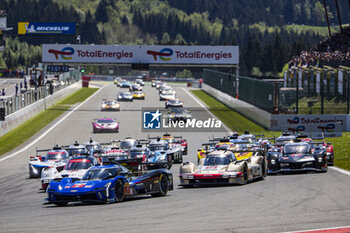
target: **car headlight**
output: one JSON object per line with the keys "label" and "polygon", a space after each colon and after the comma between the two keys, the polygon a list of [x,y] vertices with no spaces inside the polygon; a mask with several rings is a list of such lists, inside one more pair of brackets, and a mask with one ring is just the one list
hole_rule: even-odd
{"label": "car headlight", "polygon": [[107,105],[106,104],[102,104],[102,108],[105,108]]}
{"label": "car headlight", "polygon": [[321,158],[320,156],[318,159],[318,163],[319,161],[321,163],[323,160],[322,156]]}
{"label": "car headlight", "polygon": [[275,163],[276,165],[276,160],[274,159],[273,159],[269,162],[274,165]]}
{"label": "car headlight", "polygon": [[119,95],[117,96],[119,99],[123,97]]}

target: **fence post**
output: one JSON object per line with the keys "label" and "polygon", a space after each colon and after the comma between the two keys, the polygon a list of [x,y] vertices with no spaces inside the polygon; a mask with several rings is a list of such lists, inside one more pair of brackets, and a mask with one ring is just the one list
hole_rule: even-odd
{"label": "fence post", "polygon": [[299,74],[298,76],[295,68],[293,73],[294,77],[293,77],[296,81],[296,114],[298,114],[298,103],[299,87]]}

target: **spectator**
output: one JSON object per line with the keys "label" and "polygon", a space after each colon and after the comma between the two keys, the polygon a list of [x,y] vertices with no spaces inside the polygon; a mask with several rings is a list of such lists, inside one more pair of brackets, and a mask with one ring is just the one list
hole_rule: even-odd
{"label": "spectator", "polygon": [[27,87],[28,89],[26,78],[24,81],[24,87],[27,91]]}
{"label": "spectator", "polygon": [[2,92],[2,96],[5,96],[6,95],[5,90],[3,87]]}
{"label": "spectator", "polygon": [[15,90],[15,96],[17,96],[19,87],[18,84],[19,83],[16,83]]}
{"label": "spectator", "polygon": [[21,81],[20,83],[20,89],[24,88],[23,87],[23,85]]}

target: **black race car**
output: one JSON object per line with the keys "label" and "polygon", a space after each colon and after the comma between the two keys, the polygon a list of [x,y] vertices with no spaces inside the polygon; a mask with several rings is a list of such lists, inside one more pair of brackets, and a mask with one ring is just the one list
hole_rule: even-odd
{"label": "black race car", "polygon": [[174,122],[178,121],[182,121],[186,122],[186,121],[191,119],[192,118],[192,114],[186,108],[178,107],[174,107],[169,109],[171,110],[168,112],[168,120],[170,121],[174,121]]}
{"label": "black race car", "polygon": [[327,172],[327,158],[326,151],[323,149],[306,142],[292,142],[284,145],[281,152],[277,151],[270,151],[267,156],[268,162],[268,173],[273,174],[282,172],[301,171],[312,171]]}

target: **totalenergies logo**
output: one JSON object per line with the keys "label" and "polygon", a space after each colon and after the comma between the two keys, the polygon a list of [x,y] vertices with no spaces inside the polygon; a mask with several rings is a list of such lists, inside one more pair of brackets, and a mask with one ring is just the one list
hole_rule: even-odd
{"label": "totalenergies logo", "polygon": [[147,52],[147,54],[152,55],[155,61],[156,59],[157,61],[157,56],[159,56],[159,58],[163,61],[167,61],[171,60],[170,56],[172,56],[173,52],[173,50],[169,48],[165,48],[159,51],[160,52],[149,50]]}
{"label": "totalenergies logo", "polygon": [[294,128],[288,128],[288,131],[290,131],[294,134],[295,133],[300,133],[304,131],[305,130],[305,126],[299,125],[301,126],[298,126]]}
{"label": "totalenergies logo", "polygon": [[323,133],[324,132],[334,132],[335,126],[335,124],[329,124],[325,126],[318,126],[318,129],[321,129]]}
{"label": "totalenergies logo", "polygon": [[294,119],[290,120],[292,119],[289,119],[287,120],[290,125],[294,124],[298,124],[299,122],[299,118],[298,117],[294,117]]}
{"label": "totalenergies logo", "polygon": [[56,59],[58,59],[58,55],[60,55],[61,58],[65,60],[70,60],[72,59],[71,55],[73,55],[75,51],[74,50],[72,47],[66,47],[61,50],[62,51],[51,49],[48,50],[48,53],[50,53],[54,54]]}

